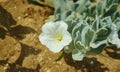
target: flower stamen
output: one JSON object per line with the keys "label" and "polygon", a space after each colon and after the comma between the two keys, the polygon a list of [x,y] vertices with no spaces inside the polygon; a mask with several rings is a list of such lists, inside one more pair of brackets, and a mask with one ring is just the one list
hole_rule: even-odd
{"label": "flower stamen", "polygon": [[59,41],[61,41],[63,38],[63,36],[61,35],[59,35],[55,38]]}

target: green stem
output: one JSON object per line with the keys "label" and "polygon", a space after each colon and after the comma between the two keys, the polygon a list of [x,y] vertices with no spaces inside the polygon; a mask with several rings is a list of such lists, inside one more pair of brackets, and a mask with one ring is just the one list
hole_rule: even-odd
{"label": "green stem", "polygon": [[57,58],[55,61],[57,61],[61,60],[64,54],[64,51],[62,51],[62,52]]}

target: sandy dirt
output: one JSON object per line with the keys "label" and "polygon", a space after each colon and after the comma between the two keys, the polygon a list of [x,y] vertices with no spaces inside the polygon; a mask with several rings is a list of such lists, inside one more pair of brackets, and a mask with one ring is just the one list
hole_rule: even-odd
{"label": "sandy dirt", "polygon": [[52,15],[54,11],[54,9],[48,6],[44,5],[35,5],[30,3],[26,0],[6,0],[2,2],[2,0],[0,0],[0,72],[120,72],[120,67],[119,69],[120,63],[120,50],[113,46],[114,47],[109,47],[105,50],[99,55],[86,57],[83,61],[73,61],[71,57],[71,54],[65,54],[63,58],[59,61],[56,62],[55,59],[61,54],[59,53],[55,54],[51,52],[44,46],[39,42],[38,37],[41,32],[41,28],[48,16]]}

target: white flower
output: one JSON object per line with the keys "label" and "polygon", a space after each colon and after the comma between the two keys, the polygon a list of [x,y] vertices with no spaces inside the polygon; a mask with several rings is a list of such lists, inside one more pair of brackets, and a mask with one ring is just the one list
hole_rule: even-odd
{"label": "white flower", "polygon": [[44,45],[51,51],[55,53],[60,52],[63,48],[65,46],[69,45],[69,44],[72,40],[70,33],[67,31],[68,26],[65,22],[61,21],[56,21],[58,22],[49,22],[45,23],[45,24],[42,28],[42,32],[39,37],[39,39],[43,45]]}

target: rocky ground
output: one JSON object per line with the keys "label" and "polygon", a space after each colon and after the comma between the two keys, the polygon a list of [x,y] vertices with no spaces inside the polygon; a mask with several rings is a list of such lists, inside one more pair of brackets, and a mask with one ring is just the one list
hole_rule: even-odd
{"label": "rocky ground", "polygon": [[99,55],[86,57],[83,61],[73,61],[71,57],[71,54],[65,54],[63,58],[59,61],[56,62],[55,60],[60,54],[61,53],[55,54],[51,52],[44,46],[39,42],[38,37],[41,32],[41,28],[48,16],[52,15],[54,11],[54,9],[46,5],[42,4],[36,5],[29,3],[29,0],[2,0],[4,1],[0,0],[0,72],[120,72],[120,67],[119,69],[120,63],[120,49],[116,49],[113,45],[113,47],[108,47],[103,53]]}

